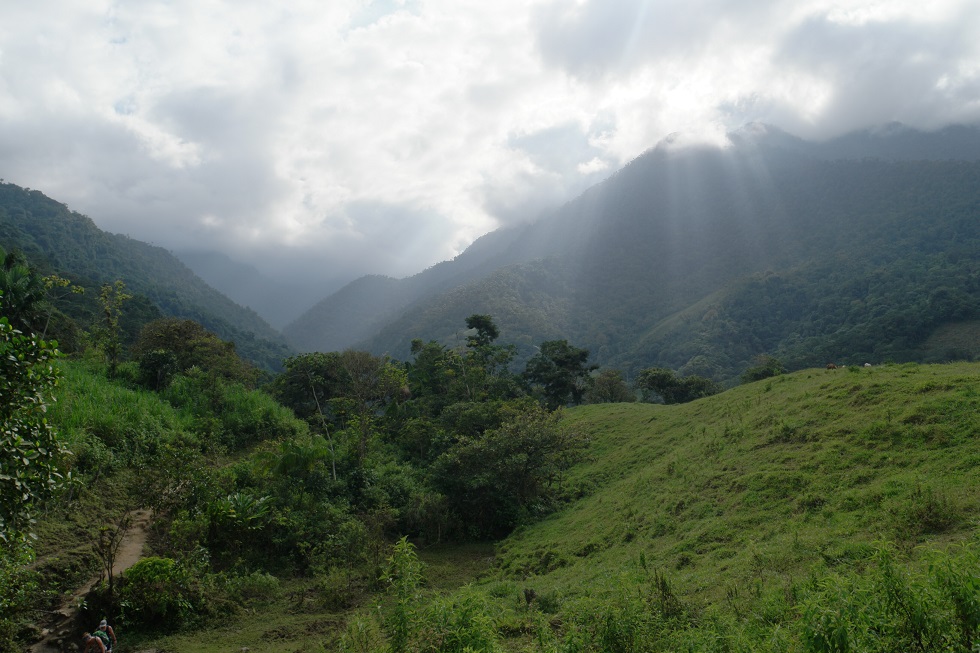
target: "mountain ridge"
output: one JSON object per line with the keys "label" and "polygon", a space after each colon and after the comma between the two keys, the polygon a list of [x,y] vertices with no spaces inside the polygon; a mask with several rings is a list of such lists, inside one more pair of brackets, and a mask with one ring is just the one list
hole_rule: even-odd
{"label": "mountain ridge", "polygon": [[239,305],[204,282],[169,251],[120,234],[111,234],[98,228],[92,220],[36,190],[27,189],[8,183],[0,183],[0,241],[6,248],[18,248],[36,262],[41,262],[58,274],[74,279],[81,284],[103,284],[123,280],[130,292],[145,296],[162,314],[195,320],[224,339],[234,341],[240,354],[266,369],[277,369],[290,351],[279,333],[250,308]]}
{"label": "mountain ridge", "polygon": [[[333,348],[355,347],[407,357],[411,337],[451,342],[468,311],[499,315],[503,339],[526,344],[549,333],[591,348],[599,363],[635,370],[654,363],[689,369],[694,355],[685,361],[634,347],[639,334],[710,295],[768,271],[787,272],[829,255],[860,259],[886,252],[893,258],[923,248],[975,251],[978,235],[970,222],[952,223],[954,212],[972,215],[980,149],[980,130],[973,126],[955,126],[929,134],[895,126],[812,144],[770,127],[753,125],[733,134],[730,148],[692,147],[678,150],[665,142],[647,151],[598,185],[537,222],[488,234],[480,240],[480,265],[471,265],[469,249],[443,265],[440,285],[426,285],[427,271],[393,284],[412,289],[356,339],[331,341]],[[494,300],[486,287],[499,285],[489,277],[509,268],[512,275],[535,260],[565,277],[566,296],[555,296],[550,309],[540,295],[522,317],[510,321],[504,300]],[[787,342],[780,341],[708,367],[718,379],[731,379],[755,355],[774,349],[803,364]],[[321,301],[335,312],[344,312],[342,294]],[[448,313],[433,306],[455,303],[458,308],[428,324],[423,316]],[[444,280],[452,269],[464,270],[449,289]],[[910,356],[911,348],[894,348],[877,354]],[[531,324],[569,325],[536,333]],[[941,245],[928,246],[929,231],[940,233]],[[970,311],[976,310],[976,291],[969,285]],[[459,299],[468,292],[487,299],[483,302]],[[296,322],[284,331],[289,339],[297,332]],[[307,332],[307,348],[317,340]],[[495,270],[480,279],[476,271]]]}

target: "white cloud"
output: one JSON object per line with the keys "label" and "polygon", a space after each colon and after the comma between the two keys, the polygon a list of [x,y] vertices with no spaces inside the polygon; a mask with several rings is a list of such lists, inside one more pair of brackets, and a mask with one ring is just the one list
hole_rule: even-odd
{"label": "white cloud", "polygon": [[94,2],[39,0],[6,6],[0,39],[0,173],[9,181],[40,189],[110,229],[173,248],[211,246],[259,265],[285,270],[312,263],[328,278],[365,273],[409,274],[453,255],[476,237],[504,222],[528,219],[571,197],[672,132],[693,132],[709,137],[749,121],[768,121],[805,135],[824,136],[897,119],[923,128],[980,118],[980,23],[970,0],[752,0],[736,3],[719,0],[502,0],[492,3],[462,3],[452,0],[298,0],[286,3],[219,0],[106,0]]}

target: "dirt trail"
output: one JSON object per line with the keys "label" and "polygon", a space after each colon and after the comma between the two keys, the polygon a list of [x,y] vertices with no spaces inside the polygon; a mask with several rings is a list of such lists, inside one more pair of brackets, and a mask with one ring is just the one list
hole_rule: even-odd
{"label": "dirt trail", "polygon": [[[72,630],[77,611],[74,607],[82,597],[88,594],[100,579],[96,576],[78,590],[70,597],[64,600],[42,632],[43,638],[28,649],[32,653],[62,653],[67,646],[74,650],[72,639],[76,634]],[[140,560],[147,540],[147,531],[150,520],[150,511],[140,510],[131,514],[131,524],[118,549],[112,571],[114,576],[120,574]],[[93,628],[98,624],[91,624]]]}

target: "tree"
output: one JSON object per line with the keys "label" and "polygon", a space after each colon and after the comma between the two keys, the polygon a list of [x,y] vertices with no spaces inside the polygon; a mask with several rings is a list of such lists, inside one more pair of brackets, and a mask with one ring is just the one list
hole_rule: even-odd
{"label": "tree", "polygon": [[664,368],[648,368],[641,371],[637,380],[637,385],[643,393],[644,400],[649,401],[653,395],[658,395],[665,404],[671,404],[684,403],[715,394],[720,391],[719,386],[709,379],[694,375],[685,377],[679,377],[671,370]]}
{"label": "tree", "polygon": [[624,379],[621,371],[608,369],[600,372],[598,376],[593,379],[591,386],[585,394],[586,403],[607,403],[630,402],[636,401],[636,396]]}
{"label": "tree", "polygon": [[109,599],[112,600],[114,596],[114,579],[113,572],[118,552],[127,531],[131,524],[131,517],[127,511],[116,524],[105,524],[100,527],[96,540],[92,543],[92,547],[101,564],[101,580],[106,580]]}
{"label": "tree", "polygon": [[572,346],[565,339],[543,342],[538,353],[528,361],[524,374],[525,379],[539,388],[546,405],[552,410],[571,403],[576,405],[582,403],[584,393],[588,387],[589,373],[598,366],[586,364],[590,351]]}
{"label": "tree", "polygon": [[468,317],[465,321],[467,328],[476,330],[476,333],[467,336],[467,346],[471,349],[477,350],[491,345],[499,336],[499,330],[490,315],[482,314],[475,314]]}
{"label": "tree", "polygon": [[388,403],[405,394],[407,390],[407,378],[404,368],[391,362],[387,357],[377,357],[367,352],[351,350],[346,350],[339,355],[339,363],[345,374],[344,383],[344,396],[352,403],[358,424],[358,458],[363,463],[366,457],[368,442],[374,416],[382,410]]}
{"label": "tree", "polygon": [[312,352],[287,358],[284,362],[284,371],[278,375],[269,386],[271,392],[278,401],[293,410],[297,416],[308,421],[312,424],[320,422],[320,416],[327,405],[327,400],[342,394],[343,373],[338,352]]}
{"label": "tree", "polygon": [[748,383],[783,374],[785,369],[781,361],[773,356],[765,355],[756,356],[753,366],[745,370],[741,376],[742,383]]}
{"label": "tree", "polygon": [[332,480],[337,481],[337,454],[332,432],[332,415],[328,414],[329,405],[328,400],[340,392],[342,381],[342,370],[340,364],[340,355],[335,352],[324,353],[314,352],[285,359],[284,363],[285,371],[278,375],[271,385],[272,394],[284,405],[293,409],[297,416],[306,420],[314,428],[322,430],[324,441],[330,454]]}
{"label": "tree", "polygon": [[413,340],[411,350],[416,360],[405,365],[415,405],[423,404],[428,415],[435,417],[442,408],[458,401],[486,401],[519,396],[523,392],[518,381],[508,370],[508,365],[515,355],[517,349],[512,345],[501,346],[493,343],[500,334],[490,315],[473,314],[466,319],[466,326],[474,332],[466,336],[466,349],[450,349],[433,341],[426,343],[419,339]]}
{"label": "tree", "polygon": [[120,279],[113,284],[104,284],[101,289],[99,302],[102,308],[104,320],[103,325],[97,332],[97,337],[107,358],[109,375],[114,377],[122,350],[122,344],[119,324],[123,303],[133,297],[126,292],[126,286]]}
{"label": "tree", "polygon": [[563,424],[561,412],[550,412],[539,405],[526,399],[511,404],[505,409],[501,425],[474,437],[462,437],[457,444],[438,458],[433,467],[434,480],[470,531],[470,535],[496,537],[504,534],[526,518],[546,510],[557,496],[564,472],[580,459],[588,443],[586,439]]}
{"label": "tree", "polygon": [[[134,352],[139,358],[141,368],[147,376],[147,382],[161,381],[160,374],[166,374],[168,368],[176,364],[175,372],[185,372],[195,366],[209,374],[250,387],[254,386],[258,376],[256,368],[238,355],[234,343],[224,341],[194,320],[169,317],[155,320],[144,325],[134,348]],[[170,352],[175,360],[162,355],[158,352]]]}
{"label": "tree", "polygon": [[22,253],[18,251],[7,252],[0,246],[0,315],[6,316],[13,327],[24,333],[33,333],[40,314],[40,308],[47,291],[44,281],[30,265]]}
{"label": "tree", "polygon": [[46,404],[53,399],[52,394],[60,376],[53,363],[58,349],[35,335],[28,336],[13,328],[6,317],[0,317],[0,539],[7,541],[29,528],[31,517],[38,505],[58,492],[69,480],[60,470],[60,460],[67,452],[45,417]]}

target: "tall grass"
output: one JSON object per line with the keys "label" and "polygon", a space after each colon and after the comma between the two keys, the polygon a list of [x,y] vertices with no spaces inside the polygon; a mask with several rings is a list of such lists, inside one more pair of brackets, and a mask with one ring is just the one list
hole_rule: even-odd
{"label": "tall grass", "polygon": [[109,380],[102,374],[94,373],[84,362],[62,361],[60,365],[63,373],[56,402],[49,406],[49,419],[75,456],[75,471],[91,478],[95,478],[125,466],[138,465],[148,457],[154,455],[161,443],[174,440],[189,440],[194,443],[191,428],[192,422],[188,415],[182,414],[150,391],[129,388]]}

